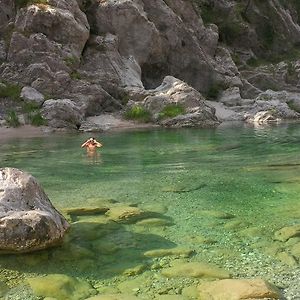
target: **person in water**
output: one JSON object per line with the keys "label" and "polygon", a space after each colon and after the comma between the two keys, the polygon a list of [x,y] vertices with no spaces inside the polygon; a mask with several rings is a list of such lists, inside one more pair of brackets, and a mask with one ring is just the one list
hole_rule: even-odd
{"label": "person in water", "polygon": [[103,146],[100,142],[99,142],[94,138],[92,137],[90,138],[81,145],[82,149],[83,148],[85,147],[87,151],[87,153],[95,153],[97,148],[99,148]]}

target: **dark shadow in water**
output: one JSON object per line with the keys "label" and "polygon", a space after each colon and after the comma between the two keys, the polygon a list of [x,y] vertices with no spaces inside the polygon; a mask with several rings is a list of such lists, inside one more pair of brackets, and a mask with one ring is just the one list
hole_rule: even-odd
{"label": "dark shadow in water", "polygon": [[144,255],[145,251],[164,248],[175,248],[176,244],[159,235],[148,233],[139,233],[128,230],[128,226],[131,227],[137,225],[127,225],[114,222],[103,223],[79,221],[71,224],[71,228],[67,235],[63,244],[59,247],[27,254],[11,255],[4,255],[0,256],[0,262],[1,268],[15,270],[22,273],[53,274],[61,273],[71,276],[82,277],[94,280],[101,280],[126,273],[133,275],[142,272],[151,266],[152,259]]}

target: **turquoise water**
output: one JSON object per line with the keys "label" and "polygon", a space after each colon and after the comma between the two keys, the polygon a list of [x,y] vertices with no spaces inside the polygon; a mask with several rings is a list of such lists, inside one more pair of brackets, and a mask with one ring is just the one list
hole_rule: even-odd
{"label": "turquoise water", "polygon": [[[134,291],[142,299],[151,299],[158,291],[153,282],[157,281],[166,284],[160,271],[174,260],[201,261],[212,263],[229,271],[233,277],[254,277],[262,275],[271,281],[280,272],[287,273],[298,268],[296,256],[295,263],[289,263],[278,256],[280,252],[290,253],[292,245],[274,241],[274,232],[283,227],[299,223],[300,213],[300,124],[284,124],[274,127],[254,128],[239,124],[215,129],[146,130],[140,131],[103,133],[94,135],[103,145],[97,157],[89,158],[79,145],[90,136],[86,134],[57,134],[35,138],[11,139],[0,145],[0,159],[2,167],[14,167],[27,171],[37,178],[55,207],[61,211],[71,207],[84,207],[98,204],[102,201],[118,202],[150,211],[154,217],[166,222],[161,225],[150,225],[106,223],[100,215],[98,222],[93,216],[72,218],[71,231],[62,247],[28,255],[2,257],[0,261],[2,268],[0,275],[11,289],[26,284],[26,278],[48,274],[65,274],[89,281],[100,293],[108,287],[119,293],[118,285],[131,279],[146,276],[149,284]],[[183,247],[194,251],[190,257],[147,257],[143,255],[147,250],[173,248]],[[195,285],[199,279],[174,280],[171,291],[181,290],[183,285]]]}

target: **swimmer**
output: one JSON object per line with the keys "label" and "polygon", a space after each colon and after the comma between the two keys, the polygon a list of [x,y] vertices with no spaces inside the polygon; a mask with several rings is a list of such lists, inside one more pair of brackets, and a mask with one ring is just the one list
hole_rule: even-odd
{"label": "swimmer", "polygon": [[81,149],[82,148],[86,147],[88,153],[89,152],[95,152],[97,148],[99,148],[103,146],[103,145],[94,138],[92,137],[90,138],[81,145]]}

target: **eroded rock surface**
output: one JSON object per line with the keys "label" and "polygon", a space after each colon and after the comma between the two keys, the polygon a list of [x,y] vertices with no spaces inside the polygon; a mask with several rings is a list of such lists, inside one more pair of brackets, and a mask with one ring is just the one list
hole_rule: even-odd
{"label": "eroded rock surface", "polygon": [[62,215],[54,208],[44,191],[34,177],[27,173],[17,169],[11,168],[0,168],[0,250],[4,252],[29,252],[43,249],[60,244],[69,225]]}

